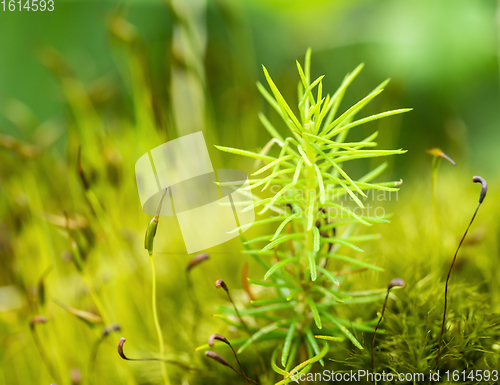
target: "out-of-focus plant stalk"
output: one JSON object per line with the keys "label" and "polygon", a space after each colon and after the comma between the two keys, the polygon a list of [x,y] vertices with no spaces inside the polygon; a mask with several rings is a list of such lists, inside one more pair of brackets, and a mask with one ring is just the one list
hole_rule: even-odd
{"label": "out-of-focus plant stalk", "polygon": [[[153,257],[151,253],[150,258],[152,273],[152,303],[153,315],[156,331],[158,336],[159,344],[159,351],[160,357],[164,357],[165,353],[164,340],[159,321],[157,309],[156,288],[156,275]],[[166,385],[170,384],[165,361],[161,363],[162,374]]]}
{"label": "out-of-focus plant stalk", "polygon": [[207,102],[206,83],[204,67],[206,44],[206,1],[187,2],[180,0],[168,0],[167,4],[174,17],[173,37],[171,50],[173,58],[171,72],[171,87],[172,115],[179,135],[184,135],[200,129],[207,134],[213,134],[206,131],[208,121],[206,111]]}
{"label": "out-of-focus plant stalk", "polygon": [[[165,355],[165,349],[163,336],[159,320],[157,308],[157,293],[156,274],[153,256],[154,240],[156,233],[163,201],[167,192],[166,188],[162,197],[156,214],[151,221],[146,231],[145,240],[145,247],[147,250],[150,258],[152,273],[152,306],[153,316],[159,344],[159,353],[161,358],[163,359]],[[166,364],[165,362],[161,362],[161,369],[165,384],[170,385],[170,381],[168,376]]]}

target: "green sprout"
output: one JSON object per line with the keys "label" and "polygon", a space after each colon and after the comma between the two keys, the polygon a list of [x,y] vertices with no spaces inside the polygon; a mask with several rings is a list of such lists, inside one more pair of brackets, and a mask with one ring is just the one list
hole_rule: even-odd
{"label": "green sprout", "polygon": [[[358,215],[355,211],[334,201],[339,198],[349,196],[362,211],[364,207],[361,197],[367,198],[366,191],[374,189],[389,192],[396,192],[401,181],[378,183],[371,182],[387,168],[387,162],[355,180],[344,169],[344,164],[353,160],[403,154],[405,150],[375,150],[377,132],[360,141],[346,141],[350,130],[369,122],[410,111],[406,108],[384,112],[358,119],[356,115],[382,92],[389,80],[383,82],[364,98],[341,114],[337,113],[346,90],[363,68],[363,63],[346,76],[340,86],[333,94],[323,95],[323,75],[311,81],[311,51],[307,50],[304,68],[297,62],[300,81],[298,85],[298,110],[294,111],[278,89],[265,67],[263,71],[271,92],[258,82],[257,87],[267,101],[282,119],[289,132],[285,139],[263,113],[259,114],[260,121],[272,137],[271,142],[260,153],[233,148],[216,146],[219,150],[264,161],[265,165],[252,175],[269,174],[250,181],[250,189],[261,188],[264,192],[272,183],[281,187],[269,198],[259,198],[254,194],[255,201],[247,208],[261,208],[259,215],[273,211],[279,216],[256,221],[255,226],[276,221],[281,222],[274,233],[244,242],[247,249],[243,252],[253,256],[266,270],[263,281],[248,279],[249,283],[275,289],[275,298],[251,302],[256,308],[240,310],[240,316],[251,316],[257,319],[275,321],[257,329],[239,328],[250,333],[249,339],[237,350],[240,355],[252,342],[266,340],[281,341],[281,368],[272,359],[272,366],[275,372],[283,376],[282,384],[291,382],[291,367],[298,372],[308,372],[316,360],[323,366],[323,359],[328,349],[328,343],[321,349],[317,340],[337,341],[347,337],[359,350],[364,348],[345,325],[356,325],[331,314],[333,305],[349,302],[339,289],[339,274],[328,270],[326,265],[330,259],[373,270],[383,270],[375,266],[338,253],[342,248],[363,251],[356,243],[377,238],[377,235],[352,235],[357,225],[370,226],[375,223],[389,223],[385,218]],[[278,155],[273,157],[267,153],[274,143],[281,147]],[[233,309],[223,308],[225,314],[236,315]],[[267,242],[262,248],[254,248],[253,243]],[[266,260],[267,255],[278,260],[273,264]],[[299,360],[298,350],[308,353]],[[337,231],[343,226],[348,226],[340,235]],[[322,335],[317,335],[316,330],[322,330]]]}

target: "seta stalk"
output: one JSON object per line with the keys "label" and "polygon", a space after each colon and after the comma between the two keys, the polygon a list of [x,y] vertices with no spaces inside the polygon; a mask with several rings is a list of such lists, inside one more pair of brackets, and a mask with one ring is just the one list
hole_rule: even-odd
{"label": "seta stalk", "polygon": [[[168,189],[165,189],[157,211],[147,228],[145,236],[145,248],[148,252],[150,258],[152,274],[152,308],[154,321],[158,339],[160,356],[164,356],[165,350],[164,341],[162,331],[160,326],[157,308],[157,292],[156,273],[153,256],[153,252],[154,240],[157,230],[161,208]],[[170,385],[170,382],[165,362],[161,362],[161,366],[162,374],[165,385]]]}
{"label": "seta stalk", "polygon": [[443,316],[436,359],[434,370],[436,370],[438,366],[440,357],[442,341],[443,337],[446,319],[447,306],[447,302],[448,286],[452,270],[456,261],[458,253],[474,220],[477,214],[479,209],[485,198],[487,191],[487,183],[485,179],[479,176],[474,176],[472,179],[474,183],[481,183],[481,191],[480,195],[479,202],[469,223],[463,235],[457,248],[451,263],[446,280],[445,287],[445,292],[444,305]]}

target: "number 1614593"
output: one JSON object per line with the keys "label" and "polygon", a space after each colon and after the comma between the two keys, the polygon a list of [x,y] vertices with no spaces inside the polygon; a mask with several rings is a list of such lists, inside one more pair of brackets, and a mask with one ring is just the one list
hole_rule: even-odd
{"label": "number 1614593", "polygon": [[54,11],[54,0],[2,0],[0,3],[0,9],[4,11],[12,11],[10,12],[19,11],[30,11],[34,12],[39,11]]}

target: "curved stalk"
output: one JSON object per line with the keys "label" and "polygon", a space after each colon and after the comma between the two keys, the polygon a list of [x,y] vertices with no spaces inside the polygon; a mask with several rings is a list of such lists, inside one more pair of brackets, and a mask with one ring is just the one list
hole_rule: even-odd
{"label": "curved stalk", "polygon": [[458,253],[477,214],[480,207],[486,195],[487,191],[487,182],[482,177],[478,176],[474,176],[472,179],[474,183],[481,183],[482,187],[478,205],[465,231],[456,250],[446,278],[444,298],[444,305],[443,316],[436,359],[434,370],[436,370],[438,366],[440,357],[442,341],[446,322],[446,321],[448,286],[451,274],[457,258]]}
{"label": "curved stalk", "polygon": [[[152,271],[152,305],[153,315],[154,321],[159,343],[159,353],[160,357],[164,357],[165,355],[164,340],[159,321],[157,309],[156,292],[156,272],[153,257],[151,254],[150,258]],[[161,362],[161,367],[162,373],[164,380],[165,385],[170,385],[170,383],[165,362]]]}
{"label": "curved stalk", "polygon": [[[159,321],[157,307],[157,298],[156,294],[157,290],[156,278],[156,274],[153,256],[154,240],[156,233],[162,205],[167,192],[166,188],[161,199],[156,213],[148,226],[145,236],[145,248],[148,252],[150,258],[152,273],[152,309],[156,332],[158,337],[160,358],[165,356],[164,340]],[[161,369],[165,385],[170,385],[170,383],[165,362],[161,362]]]}

